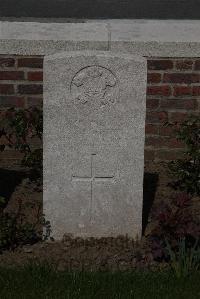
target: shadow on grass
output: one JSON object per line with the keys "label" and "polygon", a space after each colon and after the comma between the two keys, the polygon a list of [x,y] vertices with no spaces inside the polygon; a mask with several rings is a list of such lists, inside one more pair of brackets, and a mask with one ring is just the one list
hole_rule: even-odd
{"label": "shadow on grass", "polygon": [[155,198],[155,193],[157,188],[158,178],[159,177],[157,173],[146,173],[144,174],[143,193],[143,206],[142,225],[142,234],[144,234],[144,232],[148,223],[148,220],[151,209]]}

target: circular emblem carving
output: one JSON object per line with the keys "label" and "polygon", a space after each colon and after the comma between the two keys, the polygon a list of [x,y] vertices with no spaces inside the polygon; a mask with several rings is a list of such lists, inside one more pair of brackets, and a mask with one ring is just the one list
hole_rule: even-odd
{"label": "circular emblem carving", "polygon": [[94,103],[103,106],[115,103],[115,94],[114,90],[117,82],[115,75],[108,69],[100,66],[89,66],[80,70],[74,77],[71,84],[71,92],[75,101],[84,105]]}

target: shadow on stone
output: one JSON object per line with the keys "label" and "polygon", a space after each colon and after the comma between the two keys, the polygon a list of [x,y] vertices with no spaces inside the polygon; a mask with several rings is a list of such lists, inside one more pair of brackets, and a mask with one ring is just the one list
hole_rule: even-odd
{"label": "shadow on stone", "polygon": [[155,198],[155,194],[157,187],[158,178],[158,174],[154,173],[145,173],[144,175],[143,194],[143,203],[142,228],[142,234],[144,234],[144,232],[148,223],[148,220],[151,209]]}
{"label": "shadow on stone", "polygon": [[85,19],[106,19],[108,18],[133,19],[199,19],[200,15],[200,4],[199,0],[124,0],[39,0],[41,1],[33,0],[0,0],[0,17],[30,17],[45,18],[43,17],[52,18],[62,18]]}
{"label": "shadow on stone", "polygon": [[0,196],[4,197],[6,200],[7,203],[8,201],[15,189],[22,181],[25,176],[25,173],[20,171],[10,170],[0,168]]}

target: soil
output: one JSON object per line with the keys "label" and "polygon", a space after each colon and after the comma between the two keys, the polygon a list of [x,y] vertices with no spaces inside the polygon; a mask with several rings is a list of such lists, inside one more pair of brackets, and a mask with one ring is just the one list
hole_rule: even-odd
{"label": "soil", "polygon": [[[145,165],[144,191],[143,224],[143,239],[139,242],[135,242],[125,236],[120,236],[116,238],[106,238],[96,239],[92,238],[84,240],[79,238],[74,238],[70,235],[65,235],[62,241],[58,242],[53,241],[39,242],[33,245],[27,245],[11,251],[6,251],[0,254],[0,265],[5,266],[23,265],[30,260],[49,261],[58,267],[58,269],[79,270],[87,270],[92,271],[98,270],[102,271],[107,270],[113,271],[118,270],[125,270],[137,268],[156,267],[158,265],[154,262],[147,242],[145,236],[148,235],[154,225],[151,215],[154,208],[161,201],[168,201],[172,197],[174,192],[168,185],[170,181],[165,163],[158,163],[152,162]],[[42,187],[32,182],[23,174],[21,180],[17,180],[16,186],[12,194],[4,211],[11,214],[15,214],[20,212],[23,217],[23,221],[34,223],[38,233],[41,233],[42,203]]]}

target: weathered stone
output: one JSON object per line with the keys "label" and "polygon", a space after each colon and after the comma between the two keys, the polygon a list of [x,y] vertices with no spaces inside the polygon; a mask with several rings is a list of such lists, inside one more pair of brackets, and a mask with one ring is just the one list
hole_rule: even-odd
{"label": "weathered stone", "polygon": [[145,105],[146,89],[146,62],[144,58],[105,52],[94,52],[61,53],[46,57],[44,61],[44,193],[44,212],[47,220],[51,222],[54,238],[59,239],[66,233],[84,237],[95,237],[125,235],[132,237],[140,236],[142,224],[143,178],[144,142]]}
{"label": "weathered stone", "polygon": [[84,23],[51,23],[29,22],[0,22],[0,54],[38,55],[47,55],[54,54],[58,52],[68,51],[93,50],[111,50],[117,52],[128,53],[134,55],[139,55],[147,57],[200,57],[200,40],[199,36],[200,28],[200,22],[188,20],[181,21],[171,20],[103,20],[101,21],[91,20]]}
{"label": "weathered stone", "polygon": [[31,55],[48,55],[63,51],[86,50],[108,50],[108,33],[107,24],[93,23],[94,24],[80,23],[51,23],[29,22],[0,22],[0,54],[8,54]]}

